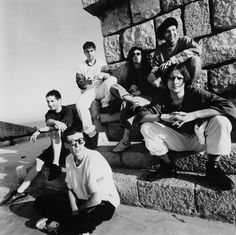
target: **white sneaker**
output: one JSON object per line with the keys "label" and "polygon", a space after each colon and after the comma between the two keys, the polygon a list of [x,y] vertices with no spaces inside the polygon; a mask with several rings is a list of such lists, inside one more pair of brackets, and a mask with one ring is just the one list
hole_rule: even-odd
{"label": "white sneaker", "polygon": [[25,180],[27,174],[26,167],[27,166],[21,165],[19,166],[17,166],[16,169],[16,173],[18,181],[20,182]]}

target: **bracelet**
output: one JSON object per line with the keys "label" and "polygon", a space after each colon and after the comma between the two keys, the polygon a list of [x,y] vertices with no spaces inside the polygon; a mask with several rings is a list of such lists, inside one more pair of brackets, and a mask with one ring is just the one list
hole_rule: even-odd
{"label": "bracelet", "polygon": [[36,130],[40,133],[42,133],[44,132],[39,129]]}

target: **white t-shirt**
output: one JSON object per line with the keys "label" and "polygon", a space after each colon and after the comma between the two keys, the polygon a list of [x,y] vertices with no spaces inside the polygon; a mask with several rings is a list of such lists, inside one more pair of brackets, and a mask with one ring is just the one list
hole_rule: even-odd
{"label": "white t-shirt", "polygon": [[107,64],[104,60],[100,60],[96,59],[96,61],[94,65],[88,65],[85,61],[79,64],[77,69],[77,73],[81,74],[87,79],[89,79],[93,81],[96,80],[96,79],[98,75],[101,71],[104,66],[107,66]]}
{"label": "white t-shirt", "polygon": [[81,163],[77,168],[74,161],[74,157],[71,153],[66,159],[66,182],[69,189],[72,189],[79,199],[87,200],[94,192],[99,191],[102,193],[102,200],[109,202],[116,207],[120,204],[120,199],[112,177],[112,171],[108,163],[102,155],[97,151],[86,149],[84,157]]}

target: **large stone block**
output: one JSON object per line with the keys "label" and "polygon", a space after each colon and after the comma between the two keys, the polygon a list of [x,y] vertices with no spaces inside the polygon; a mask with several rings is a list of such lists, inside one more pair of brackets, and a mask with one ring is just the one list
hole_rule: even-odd
{"label": "large stone block", "polygon": [[220,29],[225,30],[234,27],[236,27],[236,1],[234,0],[212,0],[213,18],[213,25],[215,29]]}
{"label": "large stone block", "polygon": [[139,0],[131,0],[130,3],[132,18],[134,23],[137,23],[147,19],[151,18],[155,16],[161,12],[160,4],[160,0],[151,0],[147,1]]}
{"label": "large stone block", "polygon": [[108,36],[106,35],[112,34],[131,25],[131,19],[129,13],[129,9],[128,2],[121,1],[118,6],[116,4],[115,7],[107,10],[103,12],[104,13],[100,16],[101,22],[102,32],[103,36]]}
{"label": "large stone block", "polygon": [[121,62],[110,65],[109,66],[113,76],[115,76],[117,79],[119,84],[120,84],[124,83],[128,73],[128,62],[126,61],[122,61],[124,62]]}
{"label": "large stone block", "polygon": [[[211,91],[215,93],[220,94],[227,91],[228,92],[230,92],[230,88],[232,88],[236,86],[236,63],[232,63],[234,64],[225,65],[219,68],[214,69],[210,70],[209,82],[210,82]],[[236,98],[236,93],[235,96]]]}
{"label": "large stone block", "polygon": [[196,0],[161,0],[161,2],[162,8],[164,12],[168,12],[179,7],[181,7],[181,6],[189,3],[194,1]]}
{"label": "large stone block", "polygon": [[201,88],[207,90],[209,90],[208,85],[208,71],[206,70],[201,70],[200,74],[197,80],[196,81],[193,85],[196,87]]}
{"label": "large stone block", "polygon": [[184,18],[186,33],[186,35],[191,37],[193,38],[209,34],[211,33],[210,17],[209,4],[208,0],[204,0],[202,1],[198,1],[185,6],[184,11]]}
{"label": "large stone block", "polygon": [[120,35],[116,34],[116,35],[109,36],[104,38],[103,42],[104,44],[105,55],[107,63],[111,63],[120,61],[121,59],[120,39]]}
{"label": "large stone block", "polygon": [[141,206],[140,202],[139,201],[139,196],[138,192],[137,183],[139,176],[139,172],[130,170],[124,170],[126,169],[121,170],[115,169],[114,171],[113,178],[121,199],[121,203],[128,205],[132,205]]}
{"label": "large stone block", "polygon": [[[176,10],[175,10],[167,14],[162,15],[155,18],[155,27],[156,31],[157,29],[163,22],[165,20],[170,17],[172,17],[176,19],[178,23],[178,33],[181,37],[183,34],[183,25],[181,17],[181,11],[182,10],[178,9]],[[161,42],[162,41],[158,42],[161,43]]]}
{"label": "large stone block", "polygon": [[[195,193],[196,203],[196,207],[198,208],[198,212],[200,217],[205,218],[219,220],[230,223],[234,223],[236,218],[236,191],[230,190],[232,191],[215,191],[215,190],[208,187],[204,187],[200,185],[196,185]],[[231,179],[235,182],[236,182],[236,177],[232,175]]]}
{"label": "large stone block", "polygon": [[138,189],[140,197],[140,201],[143,206],[156,209],[162,211],[168,211],[174,213],[189,215],[194,215],[196,208],[195,209],[194,188],[194,184],[188,181],[172,178],[167,179],[162,179],[152,182],[143,181],[139,180],[138,183]]}
{"label": "large stone block", "polygon": [[156,47],[156,40],[155,36],[154,25],[152,20],[142,24],[131,27],[125,30],[125,31],[123,34],[123,52],[125,57],[127,57],[128,53],[133,46],[139,46],[146,50],[155,49]]}
{"label": "large stone block", "polygon": [[199,41],[199,44],[202,44],[202,55],[203,67],[213,65],[227,61],[231,60],[236,58],[236,28],[231,30],[230,30],[213,36],[204,38]]}

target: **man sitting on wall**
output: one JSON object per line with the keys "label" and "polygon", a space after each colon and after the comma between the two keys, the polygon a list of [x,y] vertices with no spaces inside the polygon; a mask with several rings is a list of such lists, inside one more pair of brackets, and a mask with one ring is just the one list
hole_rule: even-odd
{"label": "man sitting on wall", "polygon": [[107,67],[105,62],[99,60],[95,58],[96,47],[93,42],[86,42],[83,46],[84,53],[86,57],[86,59],[83,63],[79,64],[78,69],[76,75],[76,82],[80,90],[80,95],[76,105],[77,110],[83,125],[83,130],[86,135],[91,139],[93,139],[96,143],[98,136],[98,134],[96,130],[94,125],[92,124],[92,120],[91,115],[89,109],[93,101],[96,99],[101,101],[102,112],[107,112],[109,109],[109,104],[112,98],[110,91],[111,86],[117,83],[117,79],[108,73],[102,72],[102,67]]}
{"label": "man sitting on wall", "polygon": [[65,166],[65,158],[69,155],[69,150],[65,148],[64,144],[62,143],[61,136],[64,131],[69,127],[73,126],[77,130],[82,131],[82,125],[76,110],[75,105],[62,106],[61,101],[61,94],[56,90],[50,90],[46,95],[46,99],[48,106],[50,110],[45,114],[46,122],[47,126],[41,128],[34,132],[30,140],[31,142],[35,142],[40,133],[46,132],[50,132],[51,144],[47,149],[43,151],[41,155],[37,157],[30,169],[20,168],[22,166],[18,166],[16,169],[18,174],[23,180],[20,186],[9,195],[1,204],[9,204],[17,201],[22,200],[28,196],[27,189],[38,174],[41,170],[44,164],[48,166],[50,169],[48,180],[53,180],[60,175],[60,166]]}
{"label": "man sitting on wall", "polygon": [[196,81],[198,77],[201,70],[201,61],[200,57],[201,53],[201,47],[194,40],[187,36],[179,37],[177,29],[179,24],[175,18],[170,17],[165,20],[157,29],[157,37],[161,40],[165,40],[165,42],[157,47],[154,53],[151,54],[151,62],[153,68],[148,78],[149,82],[154,86],[158,87],[163,85],[160,76],[154,76],[158,73],[163,73],[162,79],[164,79],[166,70],[171,66],[183,63],[188,69],[192,80],[192,85]]}

